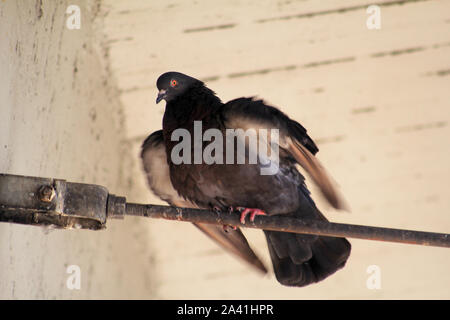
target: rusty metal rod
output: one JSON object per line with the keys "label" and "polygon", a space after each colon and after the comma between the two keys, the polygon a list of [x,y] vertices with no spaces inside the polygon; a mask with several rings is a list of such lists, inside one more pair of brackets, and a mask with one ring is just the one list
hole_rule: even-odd
{"label": "rusty metal rod", "polygon": [[238,213],[230,213],[226,212],[218,213],[206,210],[154,205],[146,205],[131,203],[126,203],[125,215],[129,215],[197,223],[202,223],[243,227],[295,233],[314,234],[323,236],[344,237],[371,240],[394,242],[431,246],[444,247],[450,247],[450,234],[377,227],[347,224],[326,222],[326,221],[295,219],[281,215],[275,216],[257,216],[253,222],[246,220],[245,224],[240,223]]}
{"label": "rusty metal rod", "polygon": [[110,194],[106,188],[98,185],[74,183],[59,179],[13,175],[0,173],[0,222],[20,223],[38,226],[47,225],[65,229],[76,228],[98,230],[105,228],[108,219],[123,219],[125,215],[130,215],[190,222],[215,224],[220,225],[231,225],[285,232],[312,234],[327,236],[344,237],[445,247],[450,247],[450,235],[438,233],[334,223],[324,221],[297,219],[281,215],[277,216],[258,216],[253,223],[247,220],[245,226],[239,222],[239,213],[217,213],[207,210],[180,208],[165,206],[127,203],[126,198]]}

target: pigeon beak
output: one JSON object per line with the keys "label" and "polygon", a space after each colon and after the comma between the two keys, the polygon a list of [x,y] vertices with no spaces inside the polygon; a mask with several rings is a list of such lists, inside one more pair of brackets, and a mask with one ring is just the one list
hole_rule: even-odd
{"label": "pigeon beak", "polygon": [[161,89],[158,94],[156,101],[156,104],[158,104],[161,100],[166,98],[166,96],[167,90],[163,89]]}

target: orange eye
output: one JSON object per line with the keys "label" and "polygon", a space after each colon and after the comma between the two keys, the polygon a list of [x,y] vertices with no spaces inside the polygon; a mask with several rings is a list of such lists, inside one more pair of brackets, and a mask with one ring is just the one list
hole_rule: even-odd
{"label": "orange eye", "polygon": [[178,83],[177,80],[173,80],[175,79],[171,80],[170,85],[173,87],[177,86]]}

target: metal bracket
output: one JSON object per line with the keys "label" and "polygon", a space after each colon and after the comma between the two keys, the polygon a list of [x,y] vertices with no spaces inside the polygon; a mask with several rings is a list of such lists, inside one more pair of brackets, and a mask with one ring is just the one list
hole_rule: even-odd
{"label": "metal bracket", "polygon": [[109,195],[108,191],[104,186],[68,182],[64,180],[4,174],[0,174],[0,221],[34,225],[45,225],[64,229],[77,228],[96,230],[105,228],[108,212],[110,217],[117,218],[124,217],[126,198]]}

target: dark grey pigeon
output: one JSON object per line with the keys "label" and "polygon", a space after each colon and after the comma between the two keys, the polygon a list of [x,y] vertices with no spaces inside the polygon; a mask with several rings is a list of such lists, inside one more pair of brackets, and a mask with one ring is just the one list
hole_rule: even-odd
{"label": "dark grey pigeon", "polygon": [[[260,214],[273,215],[283,215],[299,219],[311,219],[326,220],[313,201],[305,184],[305,179],[295,166],[299,164],[318,186],[327,201],[336,209],[346,209],[346,204],[332,181],[314,155],[318,152],[318,148],[308,135],[305,128],[276,108],[252,98],[240,98],[224,103],[203,82],[178,72],[167,72],[157,79],[158,94],[157,103],[164,99],[167,103],[163,120],[163,130],[151,134],[143,144],[142,157],[150,187],[160,198],[175,206],[204,208],[225,211],[239,209],[241,213],[241,222],[245,223],[245,216],[250,213],[250,221]],[[277,232],[264,230],[275,274],[281,284],[289,286],[305,286],[322,280],[343,267],[350,255],[351,245],[345,238],[327,237]],[[191,162],[176,164],[171,160],[171,155],[179,141],[171,141],[172,133],[177,129],[186,129],[194,138],[194,121],[201,121],[203,134],[207,129],[217,129],[225,140],[227,129],[278,130],[279,159],[270,159],[257,148],[257,163],[249,161],[252,148],[248,139],[244,140],[246,161],[242,164],[235,162],[239,152],[236,142],[230,156],[234,163],[225,163],[229,149],[223,147],[223,162],[194,164],[194,143],[191,144]],[[196,225],[223,247],[247,261],[261,271],[265,271],[265,267],[250,248],[247,241],[239,229],[226,232],[226,228],[204,225]],[[275,139],[257,135],[258,143],[266,144],[266,150],[273,150]],[[273,160],[277,168],[274,174],[261,174],[263,168],[267,167],[267,160]],[[205,151],[209,142],[203,141],[200,146]]]}

